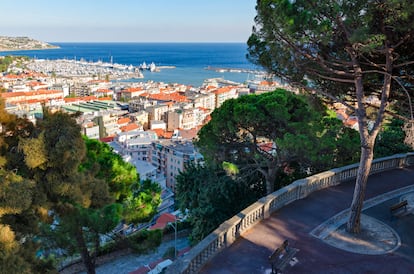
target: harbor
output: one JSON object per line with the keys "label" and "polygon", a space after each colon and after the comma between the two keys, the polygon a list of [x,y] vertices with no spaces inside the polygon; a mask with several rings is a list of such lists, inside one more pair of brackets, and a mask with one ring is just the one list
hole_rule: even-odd
{"label": "harbor", "polygon": [[205,67],[205,70],[210,70],[212,71],[224,73],[224,72],[239,73],[246,73],[258,75],[262,74],[266,74],[266,72],[262,70],[258,70],[241,68],[228,68],[216,67],[209,66]]}
{"label": "harbor", "polygon": [[82,59],[81,60],[59,59],[55,60],[39,59],[34,59],[27,64],[27,68],[33,71],[45,74],[51,76],[78,77],[83,77],[94,76],[100,78],[100,77],[114,79],[120,79],[143,78],[144,76],[139,68],[131,65],[125,65],[113,63],[109,63],[100,61],[94,62],[89,62]]}

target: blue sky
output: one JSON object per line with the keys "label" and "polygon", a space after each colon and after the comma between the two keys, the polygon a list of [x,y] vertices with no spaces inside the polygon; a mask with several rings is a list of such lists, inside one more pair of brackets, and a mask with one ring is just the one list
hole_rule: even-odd
{"label": "blue sky", "polygon": [[256,0],[111,0],[1,0],[0,5],[1,12],[0,21],[0,36],[28,36],[39,40],[51,42],[246,42],[251,32],[255,11]]}

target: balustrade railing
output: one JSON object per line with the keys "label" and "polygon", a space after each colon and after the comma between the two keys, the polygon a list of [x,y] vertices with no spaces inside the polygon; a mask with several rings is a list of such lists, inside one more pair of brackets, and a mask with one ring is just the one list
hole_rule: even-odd
{"label": "balustrade railing", "polygon": [[[215,230],[195,246],[184,256],[176,260],[166,271],[167,274],[175,274],[180,273],[189,274],[196,273],[212,258],[224,248],[230,246],[245,231],[249,229],[262,220],[267,218],[274,212],[286,205],[299,199],[301,199],[316,191],[355,179],[357,174],[358,164],[354,164],[319,173],[297,181],[262,198],[239,213],[223,223]],[[406,154],[400,154],[374,160],[371,167],[370,174],[381,172],[397,168],[414,165],[414,153],[408,153]]]}

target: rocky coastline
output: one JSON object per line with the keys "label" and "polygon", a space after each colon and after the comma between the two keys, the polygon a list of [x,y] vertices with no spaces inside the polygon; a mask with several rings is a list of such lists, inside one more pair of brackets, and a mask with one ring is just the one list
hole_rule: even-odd
{"label": "rocky coastline", "polygon": [[35,50],[50,49],[59,48],[58,46],[54,45],[27,37],[18,37],[0,36],[0,52],[3,51],[12,51],[31,50]]}

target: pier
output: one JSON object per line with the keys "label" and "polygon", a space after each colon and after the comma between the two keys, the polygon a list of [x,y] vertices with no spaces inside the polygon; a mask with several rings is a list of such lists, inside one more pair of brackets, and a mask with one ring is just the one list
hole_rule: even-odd
{"label": "pier", "polygon": [[265,74],[266,72],[262,70],[245,69],[241,68],[227,68],[213,67],[209,66],[204,69],[209,70],[210,70],[218,72],[223,72],[240,73],[244,73],[261,74]]}

